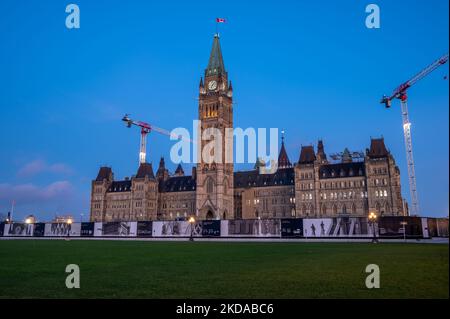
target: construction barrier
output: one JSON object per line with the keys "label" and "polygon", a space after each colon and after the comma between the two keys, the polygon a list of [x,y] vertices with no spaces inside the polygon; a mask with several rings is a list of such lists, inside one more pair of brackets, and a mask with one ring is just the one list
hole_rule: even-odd
{"label": "construction barrier", "polygon": [[0,237],[153,237],[158,238],[197,237],[263,238],[369,238],[373,237],[386,238],[422,238],[449,237],[449,222],[448,218],[400,217],[389,216],[378,218],[377,222],[371,223],[366,217],[302,218],[228,220],[205,220],[192,223],[185,221],[145,221],[111,222],[53,223],[0,223]]}

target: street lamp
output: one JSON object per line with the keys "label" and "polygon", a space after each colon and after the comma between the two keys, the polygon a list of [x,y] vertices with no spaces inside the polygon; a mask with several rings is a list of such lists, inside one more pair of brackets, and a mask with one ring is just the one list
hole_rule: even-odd
{"label": "street lamp", "polygon": [[188,240],[193,241],[194,241],[193,236],[194,227],[195,219],[193,216],[191,216],[188,221],[190,223],[191,227],[190,239]]}
{"label": "street lamp", "polygon": [[375,222],[376,224],[377,217],[376,213],[372,212],[370,212],[368,217],[369,221],[372,225],[373,231],[373,236],[372,243],[377,243],[378,241],[378,240],[376,236],[375,227]]}
{"label": "street lamp", "polygon": [[403,227],[403,232],[404,242],[406,242],[406,227],[407,223],[406,221],[402,221],[401,223],[400,221],[400,225],[404,226]]}
{"label": "street lamp", "polygon": [[29,215],[29,216],[25,218],[25,224],[27,225],[26,230],[26,234],[28,235],[32,235],[33,230],[31,225],[35,223],[35,217],[33,215]]}
{"label": "street lamp", "polygon": [[70,237],[71,225],[73,222],[74,221],[70,218],[66,220],[67,224],[67,228],[68,232],[67,235],[69,239]]}

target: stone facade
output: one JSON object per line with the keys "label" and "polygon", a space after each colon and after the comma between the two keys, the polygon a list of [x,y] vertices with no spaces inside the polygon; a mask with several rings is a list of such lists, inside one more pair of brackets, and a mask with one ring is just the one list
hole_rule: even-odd
{"label": "stone facade", "polygon": [[[317,151],[311,146],[301,146],[299,161],[292,165],[285,149],[283,136],[278,161],[278,170],[272,174],[260,174],[260,165],[256,165],[254,171],[234,172],[233,164],[225,163],[226,152],[223,150],[219,163],[207,160],[199,155],[202,160],[193,170],[190,176],[186,176],[180,164],[173,175],[168,172],[162,157],[155,177],[152,164],[147,163],[141,164],[135,176],[116,182],[111,167],[101,167],[95,180],[92,180],[90,221],[170,220],[187,218],[193,214],[199,219],[242,219],[304,217],[367,216],[370,211],[375,211],[380,215],[401,215],[406,214],[401,193],[400,172],[391,153],[387,149],[383,139],[371,139],[370,147],[362,156],[356,157],[346,149],[338,160],[328,161],[322,140],[318,142]],[[232,85],[224,66],[218,35],[214,39],[209,62],[199,86],[199,100],[198,117],[201,121],[199,136],[208,135],[208,129],[217,129],[226,137],[225,130],[233,127],[233,118]],[[209,141],[202,140],[198,151],[202,153]],[[225,139],[220,146],[225,150]]]}
{"label": "stone facade", "polygon": [[[234,177],[233,170],[233,164],[226,161],[226,128],[233,128],[233,117],[232,84],[228,80],[228,74],[225,69],[218,35],[215,35],[208,65],[204,74],[204,84],[202,79],[200,80],[198,117],[201,122],[199,136],[204,138],[200,138],[199,157],[201,160],[197,166],[196,187],[196,211],[199,218],[204,219],[209,218],[222,219],[233,218],[234,213],[233,204],[233,181]],[[209,152],[208,144],[218,142],[221,150],[221,154],[214,154],[217,148]],[[221,141],[210,139],[212,134],[212,130],[218,130],[222,137]],[[221,158],[215,158],[216,155]]]}

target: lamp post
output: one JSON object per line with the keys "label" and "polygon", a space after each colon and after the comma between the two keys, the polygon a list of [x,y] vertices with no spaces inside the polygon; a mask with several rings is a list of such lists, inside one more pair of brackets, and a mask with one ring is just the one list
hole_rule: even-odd
{"label": "lamp post", "polygon": [[26,234],[28,235],[32,235],[32,229],[30,225],[35,223],[35,219],[33,215],[29,215],[31,216],[26,217],[25,221],[26,227]]}
{"label": "lamp post", "polygon": [[378,240],[376,236],[375,228],[375,224],[377,219],[377,215],[373,212],[370,212],[368,217],[369,221],[372,225],[373,232],[373,236],[372,243],[378,243]]}
{"label": "lamp post", "polygon": [[406,227],[407,223],[406,221],[402,221],[401,223],[400,221],[400,226],[401,224],[403,228],[403,232],[404,242],[406,242]]}
{"label": "lamp post", "polygon": [[190,226],[191,230],[190,235],[190,239],[188,240],[193,241],[194,241],[193,236],[194,227],[195,219],[193,216],[191,216],[188,221],[189,222],[191,227]]}
{"label": "lamp post", "polygon": [[71,225],[73,221],[70,217],[67,221],[67,228],[68,232],[67,235],[68,241],[70,237]]}

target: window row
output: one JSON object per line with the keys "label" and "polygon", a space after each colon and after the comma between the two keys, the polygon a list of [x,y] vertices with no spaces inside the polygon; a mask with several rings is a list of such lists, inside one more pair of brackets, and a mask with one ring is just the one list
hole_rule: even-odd
{"label": "window row", "polygon": [[366,183],[365,180],[361,180],[357,181],[351,181],[331,182],[323,182],[320,184],[320,188],[323,189],[345,188],[364,187],[365,187]]}

